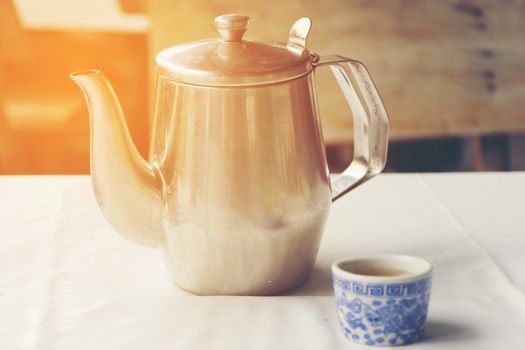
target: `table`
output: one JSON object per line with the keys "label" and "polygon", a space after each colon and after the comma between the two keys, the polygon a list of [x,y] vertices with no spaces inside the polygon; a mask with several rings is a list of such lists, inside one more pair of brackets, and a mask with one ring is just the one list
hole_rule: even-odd
{"label": "table", "polygon": [[313,273],[307,283],[285,295],[272,297],[194,296],[171,285],[160,252],[128,242],[113,232],[98,210],[87,176],[0,177],[0,349],[352,349],[371,349],[348,342],[339,332],[330,282],[330,265],[336,259],[363,254],[400,253],[419,255],[430,260],[435,266],[434,287],[425,339],[410,349],[525,349],[525,211],[522,203],[525,196],[525,172],[511,173],[383,174],[353,191],[333,205]]}

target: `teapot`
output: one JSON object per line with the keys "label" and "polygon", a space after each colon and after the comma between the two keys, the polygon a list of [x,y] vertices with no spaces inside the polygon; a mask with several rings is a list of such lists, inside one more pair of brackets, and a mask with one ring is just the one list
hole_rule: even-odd
{"label": "teapot", "polygon": [[[105,217],[115,230],[128,239],[143,245],[162,248],[173,282],[181,288],[199,295],[272,295],[284,292],[306,280],[314,265],[324,227],[332,202],[382,171],[386,162],[388,129],[387,112],[363,63],[340,56],[320,56],[307,50],[306,42],[311,26],[310,18],[301,18],[292,26],[287,43],[252,41],[243,38],[249,23],[248,16],[230,14],[217,17],[214,22],[221,38],[178,45],[163,50],[156,56],[157,82],[149,160],[142,158],[132,141],[117,96],[104,74],[97,69],[72,73],[71,77],[83,91],[89,108],[91,137],[91,178],[96,200]],[[348,168],[341,175],[330,177],[328,169],[316,98],[313,73],[320,67],[330,67],[352,111],[354,130],[354,157]]]}

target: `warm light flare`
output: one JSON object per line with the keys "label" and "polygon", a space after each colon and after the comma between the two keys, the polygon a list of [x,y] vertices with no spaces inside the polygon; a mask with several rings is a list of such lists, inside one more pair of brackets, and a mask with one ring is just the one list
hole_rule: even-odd
{"label": "warm light flare", "polygon": [[8,0],[0,2],[0,174],[71,173],[89,173],[89,121],[84,99],[69,77],[70,73],[93,68],[102,69],[111,78],[128,118],[131,132],[140,151],[145,154],[147,149],[148,117],[148,92],[147,37],[150,18],[144,13],[125,13],[125,9],[140,9],[140,2],[144,10],[145,1],[67,0]]}

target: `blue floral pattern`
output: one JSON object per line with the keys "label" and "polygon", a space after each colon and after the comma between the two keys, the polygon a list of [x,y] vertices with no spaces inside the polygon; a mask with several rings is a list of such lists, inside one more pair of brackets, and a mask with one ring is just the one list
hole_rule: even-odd
{"label": "blue floral pattern", "polygon": [[[430,295],[431,279],[429,278],[403,285],[393,285],[389,284],[369,286],[365,285],[360,288],[354,288],[354,283],[334,277],[334,288],[336,292],[337,308],[341,328],[346,337],[360,343],[371,345],[394,345],[409,344],[418,340],[422,336],[427,315],[428,305]],[[388,293],[388,290],[395,290],[397,293]],[[384,293],[377,293],[380,289]]]}

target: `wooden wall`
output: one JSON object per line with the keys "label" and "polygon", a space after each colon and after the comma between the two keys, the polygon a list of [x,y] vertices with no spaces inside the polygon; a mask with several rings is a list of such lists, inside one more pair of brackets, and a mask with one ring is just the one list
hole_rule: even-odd
{"label": "wooden wall", "polygon": [[[161,49],[173,44],[218,36],[213,25],[214,16],[234,12],[249,15],[252,20],[246,37],[286,41],[290,26],[299,17],[308,16],[314,21],[308,44],[311,51],[321,54],[338,54],[364,61],[369,69],[379,89],[391,117],[391,140],[429,137],[475,135],[503,132],[525,132],[525,2],[516,0],[387,0],[344,0],[326,1],[304,0],[270,1],[182,0],[151,0],[149,6],[152,28],[150,35],[149,61],[153,69],[153,56]],[[351,141],[351,119],[338,88],[328,72],[318,72],[318,90],[325,137],[328,143],[335,144]],[[151,82],[156,70],[151,69]]]}

